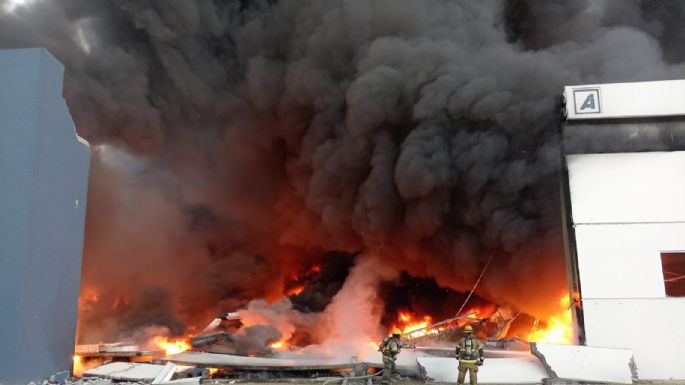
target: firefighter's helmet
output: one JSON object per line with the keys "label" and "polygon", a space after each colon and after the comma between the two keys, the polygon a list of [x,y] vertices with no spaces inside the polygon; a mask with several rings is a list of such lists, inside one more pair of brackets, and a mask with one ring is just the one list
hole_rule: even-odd
{"label": "firefighter's helmet", "polygon": [[401,335],[401,330],[398,328],[394,328],[392,331],[392,335],[399,335],[397,336]]}
{"label": "firefighter's helmet", "polygon": [[464,332],[467,333],[472,333],[473,331],[473,327],[470,325],[466,325],[464,328]]}

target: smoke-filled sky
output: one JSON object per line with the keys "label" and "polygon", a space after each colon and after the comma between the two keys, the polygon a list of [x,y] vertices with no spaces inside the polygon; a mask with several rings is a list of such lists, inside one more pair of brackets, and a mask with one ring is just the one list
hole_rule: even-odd
{"label": "smoke-filled sky", "polygon": [[[438,285],[467,292],[494,249],[495,257],[477,292],[481,297],[544,317],[565,287],[558,179],[560,156],[553,97],[567,84],[668,79],[685,77],[685,12],[680,1],[593,0],[469,1],[426,0],[150,1],[116,0],[0,0],[0,48],[47,47],[65,66],[65,96],[79,132],[93,148],[82,289],[88,300],[80,318],[81,340],[107,340],[140,327],[159,325],[179,334],[210,319],[217,312],[245,306],[249,300],[278,298],[288,277],[317,263],[343,265],[343,274],[309,294],[335,314],[347,293],[372,313],[379,282],[396,279],[403,270],[416,277],[434,277]],[[351,254],[359,258],[344,285]],[[349,322],[332,316],[331,324]]]}

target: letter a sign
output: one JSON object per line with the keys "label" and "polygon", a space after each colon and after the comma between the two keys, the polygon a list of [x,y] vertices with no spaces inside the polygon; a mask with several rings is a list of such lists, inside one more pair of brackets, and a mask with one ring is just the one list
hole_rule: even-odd
{"label": "letter a sign", "polygon": [[573,91],[574,95],[574,99],[575,111],[576,114],[601,114],[600,97],[599,89],[594,89],[579,89]]}

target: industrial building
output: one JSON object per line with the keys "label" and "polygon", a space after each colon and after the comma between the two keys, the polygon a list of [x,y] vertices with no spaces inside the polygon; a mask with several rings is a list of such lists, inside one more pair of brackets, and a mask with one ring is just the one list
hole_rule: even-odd
{"label": "industrial building", "polygon": [[685,350],[685,198],[685,80],[574,86],[565,87],[565,120],[562,125],[565,171],[564,185],[567,244],[572,287],[579,295],[582,305],[575,313],[581,341],[588,346],[610,348],[625,348],[633,351],[636,380],[685,380],[685,368],[682,364]]}
{"label": "industrial building", "polygon": [[41,381],[51,375],[70,368],[74,346],[83,244],[90,155],[89,145],[77,136],[68,108],[62,96],[63,66],[44,49],[0,50],[0,266],[0,342],[0,383],[10,385]]}

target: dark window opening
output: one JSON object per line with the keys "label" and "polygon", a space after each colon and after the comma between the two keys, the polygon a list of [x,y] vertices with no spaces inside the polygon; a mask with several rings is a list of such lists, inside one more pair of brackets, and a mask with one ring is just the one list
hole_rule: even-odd
{"label": "dark window opening", "polygon": [[685,297],[685,252],[665,252],[661,254],[662,268],[663,272],[666,295],[670,297]]}

